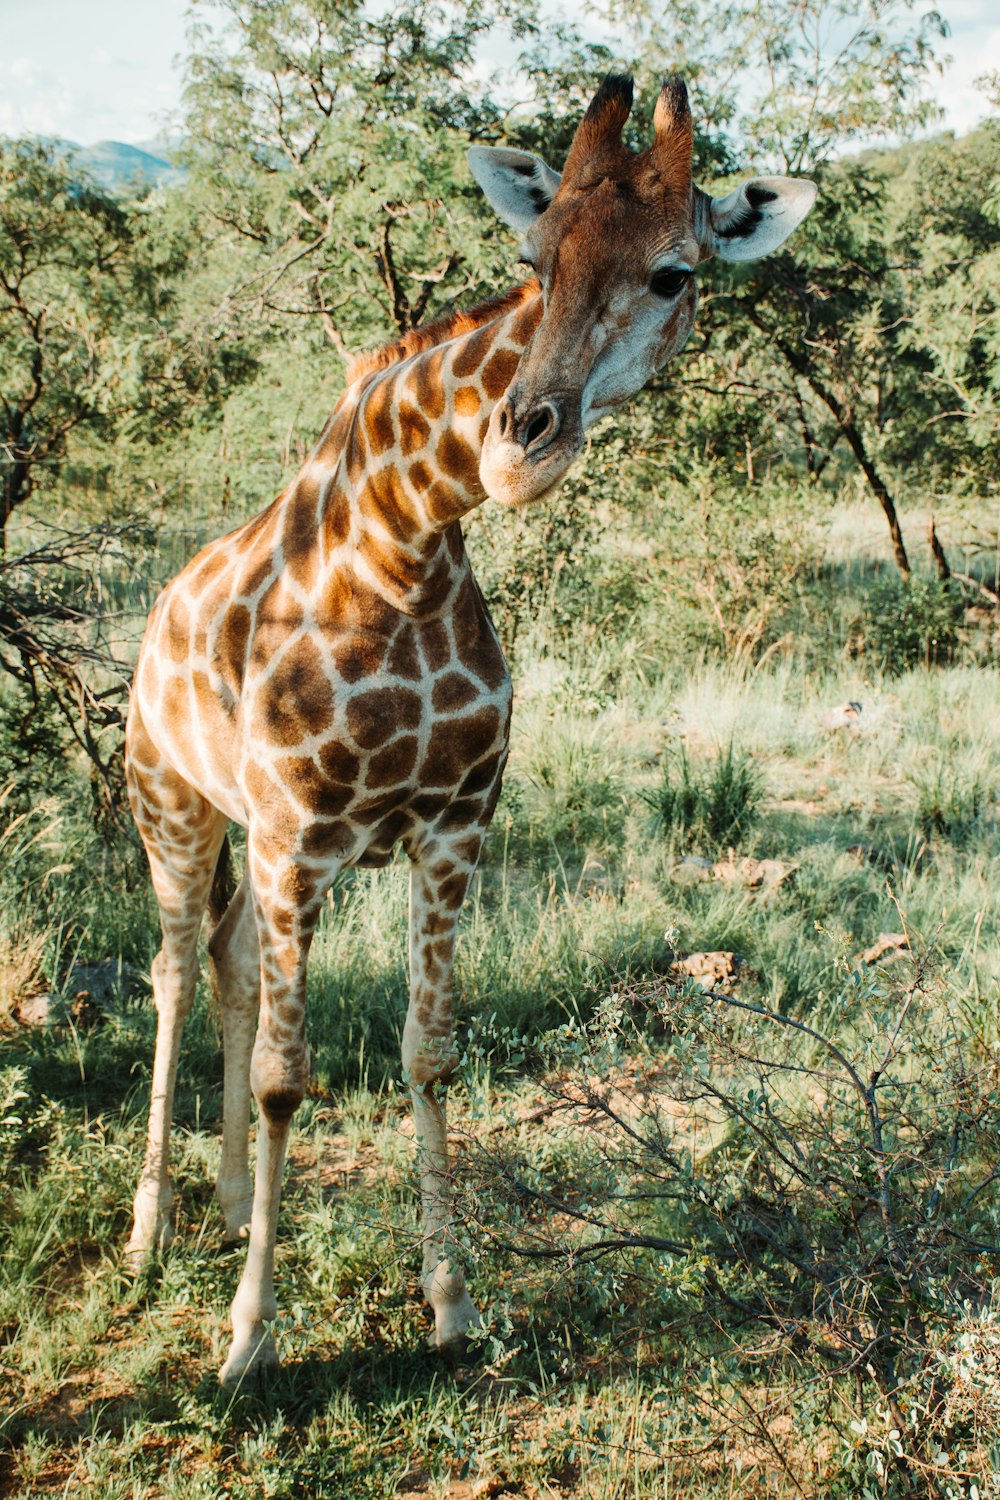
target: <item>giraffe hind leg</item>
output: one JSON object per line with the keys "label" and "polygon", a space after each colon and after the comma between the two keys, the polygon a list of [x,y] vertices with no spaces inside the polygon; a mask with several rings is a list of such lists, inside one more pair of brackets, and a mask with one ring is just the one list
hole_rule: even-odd
{"label": "giraffe hind leg", "polygon": [[146,1154],[133,1206],[133,1228],[124,1252],[126,1263],[136,1270],[150,1253],[167,1245],[171,1237],[173,1192],[169,1171],[169,1143],[174,1094],[183,1025],[194,999],[198,968],[198,938],[228,820],[157,755],[135,714],[130,721],[126,763],[130,802],[147,854],[160,917],[162,943],[151,970],[157,1024]]}
{"label": "giraffe hind leg", "polygon": [[[481,1318],[466,1289],[463,1271],[455,1256],[454,1216],[446,1115],[446,1087],[457,1063],[452,1014],[453,955],[459,913],[475,864],[466,846],[461,855],[445,845],[412,860],[410,874],[410,1002],[403,1035],[403,1063],[410,1085],[419,1158],[423,1220],[423,1290],[434,1311],[435,1325],[429,1344],[450,1356],[464,1353],[470,1331],[481,1326]],[[451,874],[436,880],[430,870],[441,861]]]}
{"label": "giraffe hind leg", "polygon": [[248,1231],[253,1201],[253,1179],[250,1172],[248,1147],[251,1103],[250,1067],[260,1005],[260,948],[248,879],[246,874],[209,941],[209,953],[214,967],[224,1040],[223,1142],[216,1192],[225,1222],[227,1240],[237,1240]]}

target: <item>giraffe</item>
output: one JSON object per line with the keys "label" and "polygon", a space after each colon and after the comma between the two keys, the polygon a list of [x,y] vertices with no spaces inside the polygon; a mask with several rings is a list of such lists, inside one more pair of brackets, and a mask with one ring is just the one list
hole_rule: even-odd
{"label": "giraffe", "polygon": [[[562,175],[527,152],[475,147],[470,168],[498,215],[522,235],[521,254],[534,273],[522,285],[473,311],[451,315],[356,363],[336,409],[297,477],[267,510],[205,548],[161,594],[150,615],[137,665],[125,739],[131,808],[147,852],[163,933],[151,975],[158,1018],[147,1147],[126,1255],[134,1265],[171,1237],[170,1123],[182,1028],[195,991],[199,932],[233,821],[247,829],[246,873],[208,940],[224,1030],[223,1133],[216,1190],[229,1237],[248,1235],[245,1267],[232,1307],[232,1343],[219,1378],[230,1387],[276,1363],[274,1266],[278,1203],[290,1124],[309,1082],[304,1023],[308,950],[331,882],[348,865],[384,865],[400,841],[410,860],[409,999],[401,1046],[418,1139],[423,1223],[422,1286],[434,1316],[433,1345],[458,1345],[480,1320],[451,1247],[445,1093],[457,1062],[452,1016],[452,974],[457,922],[500,791],[511,713],[511,684],[502,651],[464,548],[461,518],[485,500],[518,507],[551,492],[579,452],[590,425],[629,398],[680,349],[694,325],[696,264],[713,254],[742,261],[774,250],[806,215],[816,194],[811,182],[757,178],[716,200],[692,184],[692,120],[683,82],[670,78],[657,97],[652,145],[635,154],[621,140],[633,97],[630,77],[608,75],[577,128]],[[251,1092],[257,1107],[256,1168],[251,1179],[248,1148]]]}

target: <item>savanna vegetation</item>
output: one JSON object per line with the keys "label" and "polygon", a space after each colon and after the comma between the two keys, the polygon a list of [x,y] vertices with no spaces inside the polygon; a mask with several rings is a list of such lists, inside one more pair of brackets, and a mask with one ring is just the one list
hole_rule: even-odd
{"label": "savanna vegetation", "polygon": [[[192,7],[179,184],[137,198],[109,196],[39,141],[0,142],[0,1377],[0,1487],[5,1495],[431,1497],[987,1496],[1000,1494],[1000,799],[996,478],[1000,456],[1000,127],[995,116],[963,139],[932,132],[942,22],[891,1],[615,1],[583,30],[524,0],[359,5],[350,0],[207,0]],[[635,68],[640,97],[631,129],[644,138],[659,75],[680,70],[691,87],[700,182],[718,187],[748,168],[815,176],[821,195],[803,229],[770,261],[702,268],[700,324],[685,353],[622,415],[599,427],[559,494],[523,515],[481,510],[467,528],[478,571],[512,664],[516,695],[511,765],[459,945],[463,1066],[451,1092],[461,1243],[486,1330],[469,1364],[450,1370],[425,1348],[412,1128],[398,1059],[405,995],[405,866],[339,877],[310,969],[313,1087],[297,1118],[280,1235],[282,1371],[262,1391],[225,1395],[215,1383],[242,1252],[224,1248],[212,1191],[221,1107],[219,1029],[207,983],[187,1026],[176,1111],[177,1238],[161,1259],[132,1281],[118,1263],[142,1156],[154,1029],[147,974],[159,940],[142,852],[122,804],[121,729],[130,666],[151,600],[202,541],[262,507],[297,469],[336,399],[350,354],[511,283],[516,245],[491,219],[463,163],[469,141],[511,142],[559,162],[595,82],[621,57]]]}

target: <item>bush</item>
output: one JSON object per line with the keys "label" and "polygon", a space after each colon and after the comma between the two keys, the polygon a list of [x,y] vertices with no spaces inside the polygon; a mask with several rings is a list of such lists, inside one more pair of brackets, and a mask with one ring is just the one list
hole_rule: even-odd
{"label": "bush", "polygon": [[955,659],[959,643],[958,625],[961,618],[961,599],[949,583],[927,578],[904,579],[897,574],[878,579],[872,588],[855,629],[855,650],[876,668],[890,675],[898,675],[913,667],[946,665]]}
{"label": "bush", "polygon": [[0,819],[4,822],[25,812],[44,796],[64,790],[69,774],[67,754],[69,735],[50,693],[42,686],[34,693],[25,685],[15,684],[0,699],[0,787],[10,788]]}
{"label": "bush", "polygon": [[672,843],[687,847],[704,844],[717,848],[734,846],[745,839],[758,814],[763,790],[760,774],[748,756],[735,750],[732,741],[726,749],[718,751],[713,762],[699,772],[683,748],[676,758],[665,763],[659,788],[646,799],[654,810],[658,826]]}
{"label": "bush", "polygon": [[662,638],[671,655],[682,656],[705,646],[733,663],[748,665],[789,644],[803,584],[814,566],[807,534],[800,521],[804,497],[779,485],[741,487],[717,465],[707,465],[691,476],[689,483],[654,491],[658,515],[651,519],[655,539]]}
{"label": "bush", "polygon": [[[983,1036],[950,998],[928,952],[917,952],[887,970],[842,962],[838,990],[814,1024],[732,995],[653,978],[624,984],[599,1004],[589,1022],[564,1025],[532,1045],[551,1119],[541,1145],[526,1136],[472,1143],[460,1169],[459,1221],[469,1251],[518,1266],[518,1295],[556,1294],[557,1268],[572,1288],[573,1308],[607,1305],[622,1344],[632,1337],[661,1352],[667,1380],[684,1343],[703,1352],[703,1367],[682,1363],[676,1400],[709,1408],[705,1429],[687,1428],[691,1454],[704,1454],[723,1401],[728,1405],[728,1437],[750,1449],[765,1439],[799,1492],[866,1500],[935,1500],[993,1494],[1000,1404],[1000,1338],[994,1276],[1000,1211],[995,1190],[1000,1095],[997,1072]],[[832,1418],[843,1447],[824,1458],[822,1491],[800,1486],[795,1472],[813,1464],[812,1440]]]}
{"label": "bush", "polygon": [[513,656],[517,642],[544,616],[549,640],[569,640],[586,616],[593,589],[591,585],[602,524],[575,488],[568,487],[553,501],[526,514],[485,504],[469,518],[467,539],[475,573],[506,654]]}
{"label": "bush", "polygon": [[978,834],[990,802],[990,790],[987,780],[977,772],[965,774],[942,761],[926,773],[909,777],[917,793],[917,817],[920,829],[926,839],[945,838],[957,847],[965,846]]}

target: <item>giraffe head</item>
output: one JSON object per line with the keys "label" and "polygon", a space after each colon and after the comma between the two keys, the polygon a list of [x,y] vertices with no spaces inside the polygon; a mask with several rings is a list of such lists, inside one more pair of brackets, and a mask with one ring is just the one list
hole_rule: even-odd
{"label": "giraffe head", "polygon": [[588,426],[632,396],[682,347],[693,327],[697,300],[695,268],[713,254],[732,261],[753,260],[776,249],[805,217],[815,200],[816,186],[809,181],[770,177],[751,180],[721,198],[713,198],[692,183],[693,130],[685,85],[677,78],[663,83],[654,114],[654,141],[644,152],[633,153],[620,138],[632,104],[632,78],[610,74],[602,83],[575,134],[562,175],[531,154],[504,148],[471,148],[468,158],[474,175],[497,213],[522,235],[522,257],[534,267],[542,286],[544,312],[511,384],[493,411],[483,448],[479,475],[488,494],[501,503],[517,506],[540,496],[557,484],[580,449]]}

